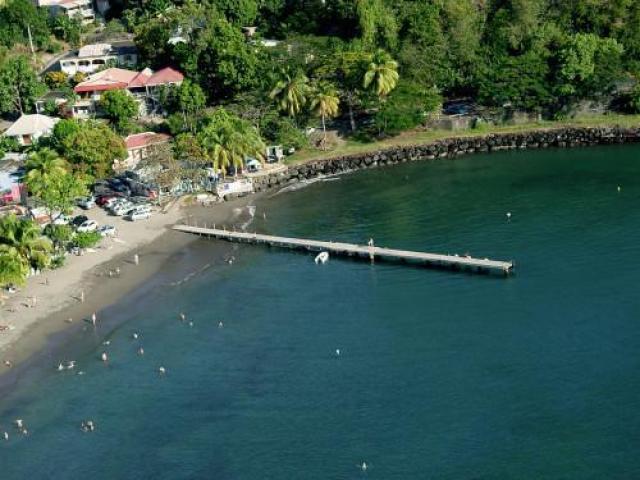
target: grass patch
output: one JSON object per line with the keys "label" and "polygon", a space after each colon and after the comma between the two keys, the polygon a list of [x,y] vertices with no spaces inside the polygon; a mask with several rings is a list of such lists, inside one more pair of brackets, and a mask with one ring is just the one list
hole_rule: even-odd
{"label": "grass patch", "polygon": [[333,150],[324,152],[314,149],[304,149],[286,158],[285,162],[291,165],[349,155],[365,153],[388,148],[431,143],[439,140],[451,138],[483,136],[491,134],[531,132],[541,130],[568,127],[593,127],[610,126],[633,127],[640,126],[640,115],[606,114],[608,115],[584,115],[565,120],[535,122],[518,125],[504,125],[496,126],[484,124],[479,128],[455,131],[445,130],[412,131],[403,133],[393,137],[378,141],[366,141],[365,139],[347,138],[345,142]]}

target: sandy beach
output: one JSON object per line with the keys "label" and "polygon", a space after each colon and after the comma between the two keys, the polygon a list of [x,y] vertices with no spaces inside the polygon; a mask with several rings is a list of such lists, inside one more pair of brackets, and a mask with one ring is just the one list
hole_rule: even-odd
{"label": "sandy beach", "polygon": [[[50,336],[66,329],[80,328],[92,314],[113,303],[159,271],[174,254],[195,239],[191,236],[172,231],[171,226],[180,221],[204,221],[222,223],[233,222],[245,206],[255,201],[255,197],[247,197],[206,207],[185,206],[177,203],[163,212],[158,212],[148,220],[129,222],[120,217],[109,216],[103,209],[95,207],[88,212],[77,211],[97,221],[101,225],[113,225],[118,230],[114,238],[106,238],[95,248],[80,256],[69,255],[64,266],[58,269],[46,271],[40,275],[29,278],[25,287],[21,288],[14,294],[4,293],[4,303],[0,310],[0,324],[10,328],[0,332],[0,375],[11,372],[17,374],[17,367],[45,345]],[[139,259],[138,265],[133,261],[136,254]]]}

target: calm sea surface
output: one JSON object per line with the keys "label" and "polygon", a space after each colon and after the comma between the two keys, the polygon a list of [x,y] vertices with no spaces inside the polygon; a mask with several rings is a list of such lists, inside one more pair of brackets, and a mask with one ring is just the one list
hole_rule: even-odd
{"label": "calm sea surface", "polygon": [[[370,479],[640,479],[640,147],[623,147],[523,152],[476,156],[367,171],[316,184],[259,203],[252,229],[275,234],[364,243],[372,236],[378,245],[517,261],[516,275],[506,279],[335,259],[319,267],[309,255],[244,246],[236,248],[234,265],[214,265],[175,287],[169,275],[160,276],[101,314],[119,325],[84,332],[63,348],[45,369],[34,369],[0,405],[0,426],[12,435],[9,441],[0,440],[0,479]],[[181,265],[191,272],[216,261],[212,244],[202,240],[181,253]],[[77,371],[55,372],[58,360],[76,359]],[[20,437],[10,422],[22,417],[31,433]],[[83,419],[93,419],[98,429],[85,435],[78,428]],[[106,367],[97,357],[106,350],[111,360]],[[182,310],[194,326],[177,320]],[[135,353],[142,344],[144,357]]]}

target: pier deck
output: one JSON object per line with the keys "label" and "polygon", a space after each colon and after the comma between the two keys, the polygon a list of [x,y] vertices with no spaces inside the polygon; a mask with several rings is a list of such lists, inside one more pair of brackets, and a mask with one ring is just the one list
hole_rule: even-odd
{"label": "pier deck", "polygon": [[224,240],[253,244],[262,244],[270,246],[318,252],[325,251],[336,256],[346,256],[367,259],[377,259],[422,265],[426,267],[437,267],[465,271],[472,271],[482,273],[499,273],[507,275],[513,271],[514,266],[513,262],[474,258],[466,256],[448,255],[393,249],[384,247],[360,245],[338,242],[333,242],[283,237],[253,233],[232,231],[221,229],[182,225],[174,225],[173,230]]}

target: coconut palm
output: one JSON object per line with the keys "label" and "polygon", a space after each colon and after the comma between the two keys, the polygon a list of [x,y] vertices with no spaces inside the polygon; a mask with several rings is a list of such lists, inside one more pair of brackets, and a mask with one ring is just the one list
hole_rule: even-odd
{"label": "coconut palm", "polygon": [[326,117],[332,118],[338,115],[340,101],[337,89],[331,84],[327,82],[321,82],[312,90],[310,106],[312,110],[317,116],[321,117],[323,132],[323,150],[326,145]]}
{"label": "coconut palm", "polygon": [[219,170],[226,174],[230,167],[241,170],[246,157],[253,157],[261,161],[264,160],[265,145],[257,131],[250,123],[220,108],[215,111],[208,119],[207,123],[198,136],[199,141],[212,163],[214,169]]}
{"label": "coconut palm", "polygon": [[398,64],[388,53],[383,50],[378,50],[372,57],[371,61],[364,76],[363,84],[364,88],[372,90],[380,98],[387,96],[397,85],[399,79],[398,68]]}
{"label": "coconut palm", "polygon": [[291,117],[295,117],[302,109],[306,103],[309,92],[308,78],[302,72],[298,72],[293,78],[287,72],[284,76],[284,78],[277,82],[275,86],[269,94],[270,98],[276,100],[280,109]]}
{"label": "coconut palm", "polygon": [[7,245],[0,245],[0,285],[2,287],[13,284],[19,285],[23,285],[29,272],[29,265],[16,249]]}
{"label": "coconut palm", "polygon": [[15,215],[10,215],[0,220],[0,245],[5,249],[14,249],[22,260],[30,267],[39,270],[43,269],[50,264],[52,248],[52,244],[50,240],[42,235],[40,228],[34,221],[22,219],[18,219]]}
{"label": "coconut palm", "polygon": [[25,164],[26,178],[32,181],[46,183],[46,180],[53,175],[66,173],[69,168],[68,163],[53,150],[48,148],[44,148],[30,155]]}

